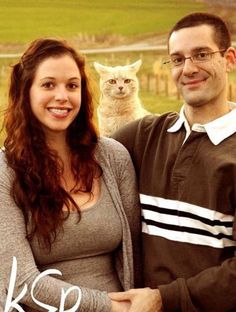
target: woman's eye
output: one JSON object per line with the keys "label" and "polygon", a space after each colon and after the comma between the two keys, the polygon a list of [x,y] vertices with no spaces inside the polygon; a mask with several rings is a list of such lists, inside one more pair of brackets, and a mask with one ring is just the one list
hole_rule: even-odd
{"label": "woman's eye", "polygon": [[127,84],[131,82],[131,79],[126,79],[125,78],[124,83],[128,83]]}
{"label": "woman's eye", "polygon": [[110,79],[107,81],[111,84],[116,84],[116,80],[114,79]]}
{"label": "woman's eye", "polygon": [[52,89],[54,86],[55,85],[51,82],[46,82],[42,84],[42,87],[46,89]]}
{"label": "woman's eye", "polygon": [[80,86],[76,83],[69,83],[68,86],[69,89],[76,89]]}

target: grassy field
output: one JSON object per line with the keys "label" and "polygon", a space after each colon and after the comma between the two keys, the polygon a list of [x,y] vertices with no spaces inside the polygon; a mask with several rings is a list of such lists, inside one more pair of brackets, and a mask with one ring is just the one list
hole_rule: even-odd
{"label": "grassy field", "polygon": [[86,34],[102,36],[112,34],[116,34],[130,37],[139,36],[156,33],[165,33],[175,21],[185,14],[194,11],[202,11],[207,9],[206,5],[198,1],[190,0],[134,0],[130,1],[124,0],[115,1],[107,0],[79,0],[75,1],[69,0],[53,0],[49,1],[41,0],[34,1],[22,0],[0,0],[0,43],[11,44],[15,45],[25,43],[40,36],[60,36],[68,38],[75,38],[80,34]]}

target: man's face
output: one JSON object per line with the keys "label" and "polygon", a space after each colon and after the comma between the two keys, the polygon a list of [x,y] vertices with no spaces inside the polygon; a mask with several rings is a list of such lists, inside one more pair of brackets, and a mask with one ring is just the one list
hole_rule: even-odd
{"label": "man's face", "polygon": [[[227,59],[221,55],[222,54],[218,52],[211,55],[209,60],[204,62],[193,63],[191,59],[186,59],[183,64],[172,68],[172,76],[181,95],[183,96],[185,103],[191,106],[200,106],[221,101],[225,101],[227,90]],[[172,33],[169,42],[169,53],[171,58],[176,57],[187,57],[195,55],[201,52],[212,52],[219,51],[220,49],[215,42],[213,38],[213,28],[207,24],[198,26],[181,29]]]}

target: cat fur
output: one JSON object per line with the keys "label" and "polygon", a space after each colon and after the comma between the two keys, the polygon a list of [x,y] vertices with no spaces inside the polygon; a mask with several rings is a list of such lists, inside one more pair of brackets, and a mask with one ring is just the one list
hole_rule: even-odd
{"label": "cat fur", "polygon": [[101,136],[110,136],[120,128],[132,121],[151,113],[143,108],[138,94],[139,90],[139,82],[136,75],[143,61],[139,60],[136,62],[130,65],[110,67],[112,66],[105,66],[94,61],[94,66],[100,77],[100,82],[99,82],[101,94],[98,109],[97,107],[98,124]]}

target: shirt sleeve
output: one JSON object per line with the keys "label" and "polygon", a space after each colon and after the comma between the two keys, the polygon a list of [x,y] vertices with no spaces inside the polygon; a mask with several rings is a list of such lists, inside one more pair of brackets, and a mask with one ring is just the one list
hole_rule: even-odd
{"label": "shirt sleeve", "polygon": [[225,261],[219,266],[208,268],[197,275],[188,279],[180,278],[170,284],[159,286],[161,294],[165,312],[172,312],[176,311],[189,312],[201,311],[206,312],[218,312],[235,311],[236,307],[236,298],[235,294],[236,284],[236,256]]}
{"label": "shirt sleeve", "polygon": [[[40,303],[54,307],[59,308],[61,300],[62,289],[67,290],[74,286],[59,279],[57,275],[46,275],[42,277],[35,283],[41,272],[37,268],[28,239],[26,237],[25,223],[22,211],[16,205],[10,194],[10,188],[12,177],[10,170],[5,163],[0,152],[0,165],[1,169],[0,176],[0,262],[0,276],[3,293],[8,288],[12,269],[13,257],[15,257],[17,264],[17,273],[14,288],[14,293],[13,297],[16,298],[22,292],[24,285],[27,285],[27,291],[23,297],[18,303],[24,304],[29,307],[39,310],[45,311],[45,309],[38,304],[36,304],[31,295],[31,290],[34,283],[35,285],[33,295]],[[111,302],[106,292],[80,287],[81,294],[80,298],[78,289],[71,290],[66,298],[64,309],[73,308],[81,297],[81,299],[78,311],[94,311],[98,312],[111,311]]]}

